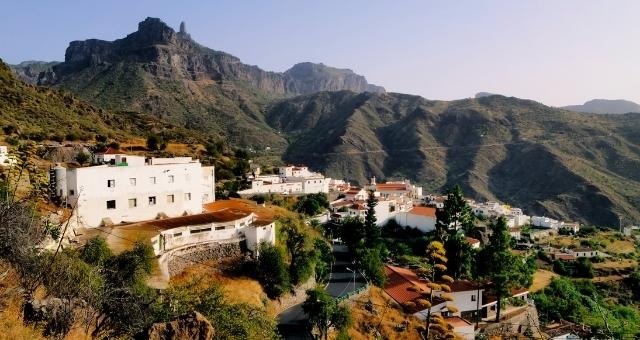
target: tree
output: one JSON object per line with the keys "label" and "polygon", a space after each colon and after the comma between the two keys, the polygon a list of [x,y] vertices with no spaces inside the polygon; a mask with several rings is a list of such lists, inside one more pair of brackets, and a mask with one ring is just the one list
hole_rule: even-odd
{"label": "tree", "polygon": [[75,160],[81,165],[84,165],[90,159],[90,155],[86,153],[81,151],[75,156]]}
{"label": "tree", "polygon": [[152,133],[147,136],[147,149],[151,151],[165,150],[166,146],[166,142],[159,136],[153,133]]}
{"label": "tree", "polygon": [[449,274],[456,280],[457,280],[463,277],[469,276],[472,268],[472,263],[474,259],[474,251],[470,244],[468,243],[463,235],[456,233],[448,238],[444,244],[449,261],[447,266]]}
{"label": "tree", "polygon": [[500,300],[510,294],[511,289],[519,285],[525,285],[531,282],[535,265],[528,262],[511,252],[511,238],[505,217],[501,217],[489,223],[489,227],[492,232],[489,244],[480,251],[478,263],[484,263],[478,270],[479,274],[491,280],[498,303],[497,304],[496,322],[499,322],[500,318],[501,307]]}
{"label": "tree", "polygon": [[278,248],[263,241],[259,246],[259,253],[260,255],[257,262],[257,276],[264,288],[267,295],[271,298],[277,298],[290,289],[290,285],[289,276],[283,255]]}
{"label": "tree", "polygon": [[[442,243],[438,241],[433,241],[427,246],[426,253],[426,259],[430,267],[428,273],[427,286],[431,290],[426,294],[427,303],[423,302],[424,306],[428,308],[426,320],[426,334],[425,339],[430,339],[430,333],[432,329],[444,337],[449,335],[453,335],[451,328],[445,322],[441,315],[432,315],[431,310],[435,298],[434,291],[450,292],[451,290],[447,283],[451,283],[455,280],[449,276],[444,274],[447,269],[446,264],[448,260],[446,256],[446,252]],[[452,297],[442,293],[439,297],[452,302]],[[455,307],[448,306],[449,311],[456,312]]]}
{"label": "tree", "polygon": [[359,218],[355,217],[347,217],[343,219],[340,225],[340,229],[341,239],[344,243],[349,249],[352,254],[355,254],[356,249],[360,248],[365,245],[366,234],[366,230],[363,222]]}
{"label": "tree", "polygon": [[461,187],[457,184],[455,187],[447,192],[447,198],[444,203],[444,208],[436,210],[436,230],[438,239],[443,242],[447,239],[451,228],[455,232],[461,227],[467,234],[473,228],[474,218],[473,212],[465,200]]}
{"label": "tree", "polygon": [[331,269],[331,265],[335,260],[331,246],[324,240],[319,238],[314,240],[314,246],[316,253],[315,278],[317,282],[321,282],[326,281],[329,277]]}
{"label": "tree", "polygon": [[356,262],[360,267],[370,282],[377,286],[382,287],[387,279],[384,270],[384,264],[382,260],[385,249],[381,244],[373,248],[358,248],[356,254]]}
{"label": "tree", "polygon": [[282,232],[286,235],[285,243],[290,256],[290,263],[289,270],[291,283],[295,285],[308,279],[311,275],[313,271],[313,264],[315,260],[315,252],[312,250],[308,250],[309,246],[309,237],[295,221],[291,219],[287,219],[283,224]]}
{"label": "tree", "polygon": [[377,219],[375,213],[375,208],[377,204],[377,200],[374,196],[374,191],[370,190],[368,195],[367,202],[367,209],[365,217],[364,226],[365,231],[366,235],[366,239],[365,243],[367,247],[374,247],[380,243],[380,239],[381,233],[380,228],[377,224]]}
{"label": "tree", "polygon": [[333,327],[339,331],[346,329],[351,325],[352,321],[351,313],[347,305],[341,305],[321,287],[317,287],[311,290],[307,290],[307,299],[303,302],[302,307],[304,311],[308,316],[309,323],[320,332],[320,338],[328,339],[329,328]]}

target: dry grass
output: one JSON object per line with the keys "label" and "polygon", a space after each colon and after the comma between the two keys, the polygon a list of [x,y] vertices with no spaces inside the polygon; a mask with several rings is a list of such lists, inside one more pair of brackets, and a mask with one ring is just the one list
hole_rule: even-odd
{"label": "dry grass", "polygon": [[[371,287],[369,294],[364,294],[351,304],[353,319],[354,323],[348,332],[351,339],[358,340],[370,339],[375,338],[375,334],[376,328],[383,339],[420,339],[417,328],[422,325],[422,321],[410,315],[406,315],[394,301],[379,288],[375,287]],[[366,310],[365,305],[370,299],[375,308],[375,314]],[[408,321],[408,326],[402,331],[395,330],[397,326],[401,325]]]}
{"label": "dry grass", "polygon": [[620,281],[624,279],[624,276],[620,275],[610,275],[608,276],[601,276],[595,277],[591,280],[595,283],[610,282],[616,281]]}
{"label": "dry grass", "polygon": [[186,268],[182,273],[171,278],[170,285],[185,283],[195,279],[201,279],[203,285],[218,284],[222,286],[225,296],[230,301],[236,303],[236,302],[247,303],[257,307],[263,308],[268,300],[259,282],[251,278],[240,276],[232,276],[216,268],[221,267],[225,267],[229,264],[224,261],[210,261]]}
{"label": "dry grass", "polygon": [[598,263],[594,263],[593,266],[595,270],[602,269],[604,270],[609,269],[626,269],[635,268],[637,265],[637,261],[632,259],[622,259],[618,260],[605,261]]}
{"label": "dry grass", "polygon": [[621,254],[622,253],[632,253],[636,251],[636,249],[634,243],[630,241],[626,240],[614,240],[608,244],[605,250],[606,251],[608,252]]}
{"label": "dry grass", "polygon": [[550,271],[542,269],[538,269],[534,274],[533,279],[533,283],[530,288],[530,292],[536,292],[541,290],[548,286],[554,278],[559,276],[559,275]]}

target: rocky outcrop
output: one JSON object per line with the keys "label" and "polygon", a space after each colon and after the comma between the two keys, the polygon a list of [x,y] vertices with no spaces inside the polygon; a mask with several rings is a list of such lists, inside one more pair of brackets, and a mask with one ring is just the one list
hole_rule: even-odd
{"label": "rocky outcrop", "polygon": [[385,92],[384,88],[374,85],[368,83],[364,76],[359,75],[348,69],[340,69],[327,66],[321,63],[317,64],[306,62],[294,65],[292,68],[284,72],[287,82],[287,91],[292,93],[303,94],[307,94],[324,91],[334,91],[347,90],[355,92],[373,92],[380,93]]}
{"label": "rocky outcrop", "polygon": [[594,99],[584,103],[583,105],[573,105],[562,107],[564,109],[572,111],[580,112],[604,114],[620,114],[632,112],[640,112],[640,105],[631,101],[619,99],[620,100]]}
{"label": "rocky outcrop", "polygon": [[15,65],[10,65],[11,68],[18,77],[25,82],[31,84],[37,84],[39,79],[42,77],[42,79],[48,79],[52,74],[52,67],[60,63],[56,61],[51,62],[39,61],[24,61],[19,64]]}
{"label": "rocky outcrop", "polygon": [[214,339],[215,332],[211,323],[201,314],[197,312],[192,312],[173,321],[164,323],[155,323],[147,330],[139,334],[135,337],[136,339],[155,340],[184,339],[205,340]]}
{"label": "rocky outcrop", "polygon": [[299,64],[284,73],[278,73],[265,71],[255,66],[244,64],[236,57],[229,54],[204,47],[193,41],[186,31],[186,26],[183,22],[178,33],[158,18],[148,18],[139,23],[137,31],[113,42],[95,39],[71,42],[65,53],[65,62],[53,67],[53,73],[44,74],[40,81],[41,86],[64,82],[65,78],[89,68],[103,68],[121,62],[142,64],[144,70],[156,76],[173,79],[231,81],[242,81],[264,92],[280,94],[304,94],[325,91],[349,90],[356,92],[384,92],[383,88],[367,83],[366,79],[350,70],[333,68],[320,64],[305,63]]}

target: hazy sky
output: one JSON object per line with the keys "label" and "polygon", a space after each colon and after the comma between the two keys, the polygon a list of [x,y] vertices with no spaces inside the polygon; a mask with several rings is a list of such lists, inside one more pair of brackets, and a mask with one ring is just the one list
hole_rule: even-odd
{"label": "hazy sky", "polygon": [[550,105],[576,104],[595,98],[640,100],[640,1],[614,1],[560,0],[536,1],[513,0],[497,1],[346,1],[238,1],[114,1],[15,1],[3,2],[0,24],[0,57],[11,64],[26,60],[63,60],[68,41],[92,38],[114,40],[136,30],[138,22],[149,16],[158,17],[176,29],[183,19],[194,39],[206,46],[234,54],[246,63],[257,65],[266,70],[283,71],[300,61],[322,62],[335,67],[348,68],[366,76],[369,82],[383,86],[389,91],[418,94],[430,99],[454,99],[470,97],[481,90],[537,100]]}

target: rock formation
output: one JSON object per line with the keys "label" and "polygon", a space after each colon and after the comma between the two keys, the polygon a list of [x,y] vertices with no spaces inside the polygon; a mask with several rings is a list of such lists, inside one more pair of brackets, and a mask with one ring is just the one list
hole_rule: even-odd
{"label": "rock formation", "polygon": [[181,339],[209,340],[214,338],[214,329],[210,322],[201,314],[197,312],[192,312],[173,321],[164,323],[155,323],[146,331],[137,335],[135,339],[158,340]]}

